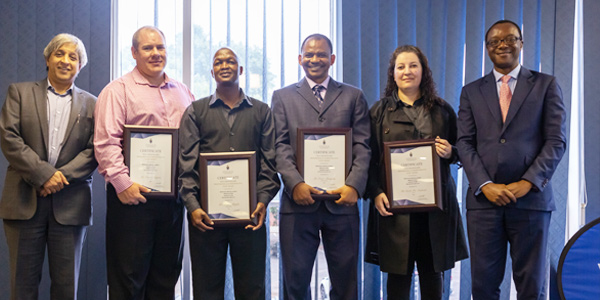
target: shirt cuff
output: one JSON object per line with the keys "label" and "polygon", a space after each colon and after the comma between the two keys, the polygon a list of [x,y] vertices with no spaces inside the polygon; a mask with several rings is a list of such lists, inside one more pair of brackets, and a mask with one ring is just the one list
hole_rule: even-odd
{"label": "shirt cuff", "polygon": [[482,187],[483,187],[488,184],[493,182],[491,181],[487,181],[483,183],[477,190],[474,194],[476,195],[474,196],[478,196],[481,192]]}
{"label": "shirt cuff", "polygon": [[109,181],[113,186],[118,194],[124,191],[133,185],[133,183],[128,175],[120,175],[116,176]]}

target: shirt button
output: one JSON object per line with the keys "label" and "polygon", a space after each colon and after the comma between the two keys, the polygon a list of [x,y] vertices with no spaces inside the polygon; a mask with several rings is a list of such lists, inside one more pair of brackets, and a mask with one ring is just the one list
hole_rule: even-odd
{"label": "shirt button", "polygon": [[54,146],[51,148],[54,150],[57,148]]}
{"label": "shirt button", "polygon": [[395,109],[393,107],[389,107],[388,110],[388,111],[392,111]]}
{"label": "shirt button", "polygon": [[233,147],[228,148],[231,150],[229,151],[235,151],[235,148]]}
{"label": "shirt button", "polygon": [[57,132],[58,130],[58,128],[54,128],[54,131]]}
{"label": "shirt button", "polygon": [[234,136],[236,134],[234,132],[230,132],[230,136]]}
{"label": "shirt button", "polygon": [[389,134],[390,130],[389,128],[386,128],[384,131],[385,134]]}
{"label": "shirt button", "polygon": [[504,144],[506,141],[504,138],[500,140],[500,143]]}
{"label": "shirt button", "polygon": [[323,117],[319,117],[318,121],[319,120],[321,122],[322,122],[326,119]]}

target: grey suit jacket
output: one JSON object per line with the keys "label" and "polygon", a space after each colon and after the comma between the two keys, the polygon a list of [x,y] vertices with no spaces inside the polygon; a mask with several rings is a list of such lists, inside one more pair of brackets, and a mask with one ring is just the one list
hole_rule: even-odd
{"label": "grey suit jacket", "polygon": [[[301,206],[295,203],[292,198],[293,188],[299,183],[304,181],[296,166],[296,148],[297,128],[307,127],[312,128],[318,127],[327,128],[348,127],[352,128],[352,165],[345,184],[355,188],[360,197],[364,192],[368,175],[368,170],[371,153],[369,145],[370,131],[369,110],[365,97],[361,90],[355,87],[330,79],[324,101],[324,106],[321,110],[316,99],[306,80],[303,79],[299,82],[273,92],[272,107],[274,113],[276,136],[276,165],[284,183],[284,190],[281,201],[280,213],[311,212],[316,211],[322,201],[316,201],[313,205]],[[325,204],[330,212],[336,214],[353,214],[358,212],[356,206],[349,207],[337,205],[332,201],[325,201]]]}
{"label": "grey suit jacket", "polygon": [[470,186],[467,195],[467,209],[483,209],[496,208],[482,193],[474,194],[484,182],[490,181],[497,183],[507,184],[525,179],[532,183],[534,187],[528,194],[507,206],[523,209],[550,211],[555,209],[550,180],[566,149],[566,114],[561,91],[554,76],[532,71],[522,66],[505,122],[502,121],[496,84],[493,72],[463,87],[461,95],[458,117],[458,137],[457,146]]}
{"label": "grey suit jacket", "polygon": [[9,164],[0,203],[0,219],[27,220],[33,216],[37,208],[37,190],[58,170],[62,172],[70,184],[60,191],[52,195],[54,216],[59,223],[65,225],[91,225],[91,186],[92,174],[97,166],[93,151],[93,115],[96,97],[74,86],[71,112],[62,148],[55,167],[47,162],[48,127],[47,110],[47,79],[36,82],[10,84],[0,117],[0,147]]}

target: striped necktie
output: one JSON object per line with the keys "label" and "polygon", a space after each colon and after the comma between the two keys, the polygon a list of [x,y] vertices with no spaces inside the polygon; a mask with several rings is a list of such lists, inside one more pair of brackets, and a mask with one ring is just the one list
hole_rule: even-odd
{"label": "striped necktie", "polygon": [[324,102],[324,100],[321,94],[321,90],[322,92],[325,88],[324,86],[320,85],[315,85],[312,89],[315,96],[319,104],[320,109],[321,108]]}

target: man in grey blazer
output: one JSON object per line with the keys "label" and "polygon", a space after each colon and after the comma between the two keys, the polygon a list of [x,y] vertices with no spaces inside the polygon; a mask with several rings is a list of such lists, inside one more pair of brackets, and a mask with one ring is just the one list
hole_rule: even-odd
{"label": "man in grey blazer", "polygon": [[51,281],[51,299],[76,299],[82,246],[86,232],[86,226],[91,225],[91,188],[92,174],[97,165],[93,151],[93,115],[96,97],[76,87],[74,81],[78,73],[87,63],[85,48],[81,40],[71,34],[59,34],[52,39],[43,51],[47,66],[47,78],[37,82],[10,84],[0,117],[0,142],[3,153],[9,163],[0,204],[0,216],[3,220],[10,258],[11,282],[11,299],[37,299],[45,252],[47,246]]}
{"label": "man in grey blazer", "polygon": [[[281,197],[280,212],[280,238],[282,258],[284,293],[284,299],[305,299],[310,296],[309,286],[312,269],[321,236],[327,260],[332,288],[331,299],[357,299],[357,272],[359,229],[359,220],[356,202],[363,193],[366,185],[370,153],[369,143],[370,127],[367,103],[361,89],[332,80],[327,73],[335,61],[331,42],[325,35],[314,34],[307,37],[302,44],[301,53],[298,57],[299,63],[304,69],[306,77],[299,82],[275,91],[272,98],[272,108],[274,113],[276,136],[276,165],[284,183],[284,190]],[[320,191],[305,183],[296,166],[297,128],[352,128],[352,164],[344,185],[332,191]],[[341,195],[338,200],[324,200],[314,199],[313,195],[324,193]]]}

